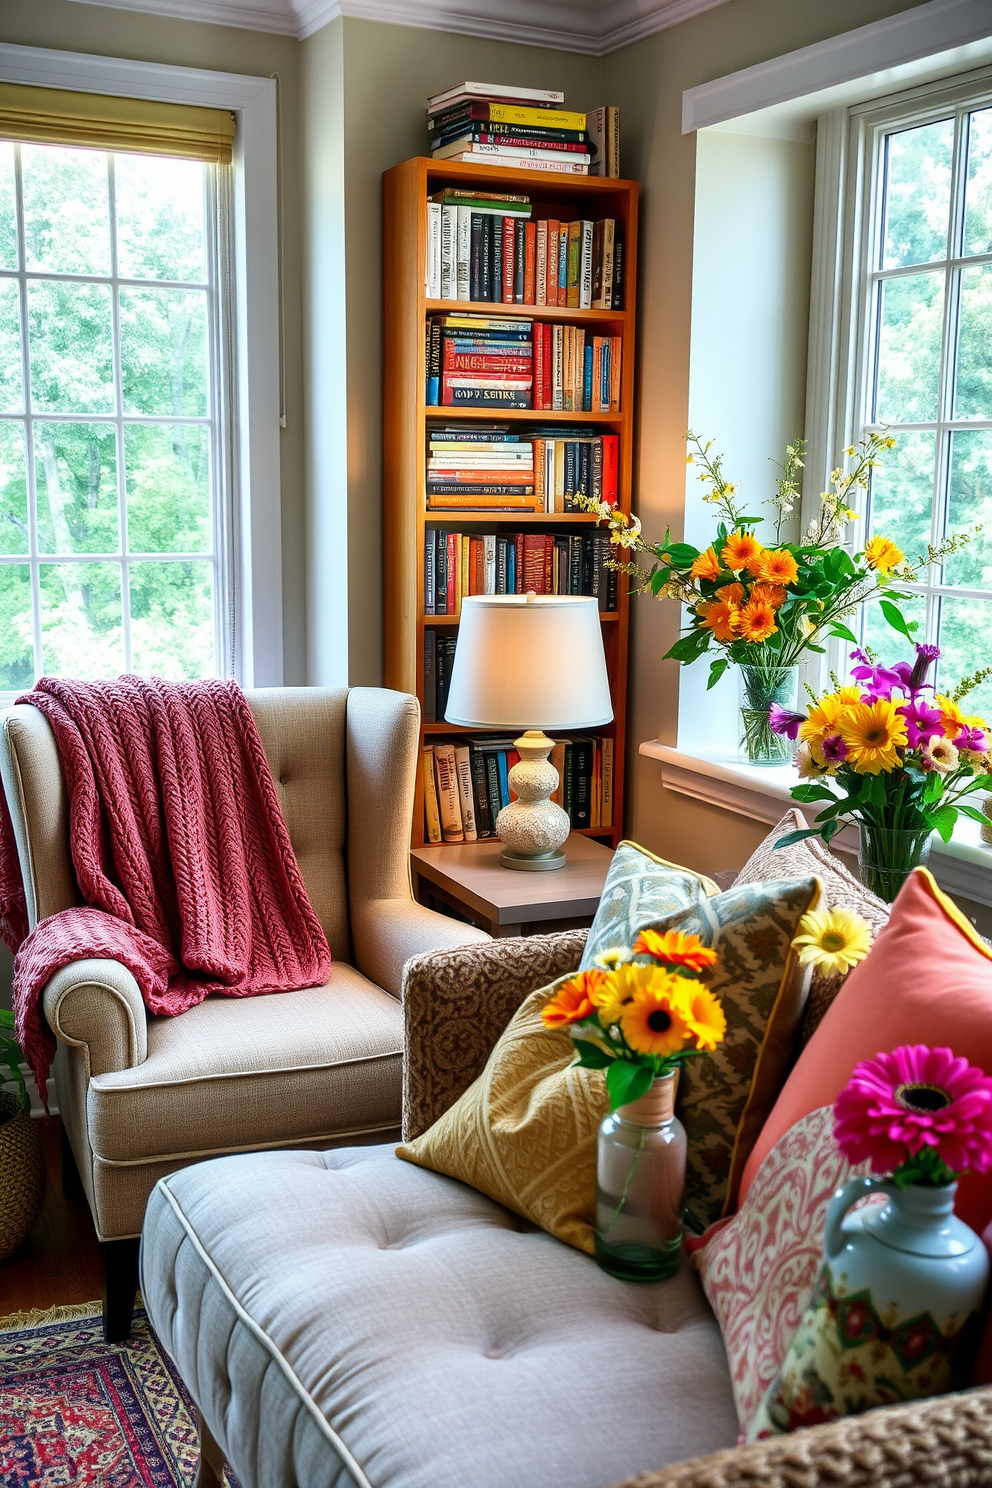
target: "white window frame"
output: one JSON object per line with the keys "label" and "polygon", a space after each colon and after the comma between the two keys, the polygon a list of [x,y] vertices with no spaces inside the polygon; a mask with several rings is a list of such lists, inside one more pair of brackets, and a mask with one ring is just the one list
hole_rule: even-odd
{"label": "white window frame", "polygon": [[[829,488],[830,470],[845,464],[843,451],[879,424],[862,417],[871,386],[875,336],[872,311],[880,218],[880,196],[874,192],[886,133],[992,104],[992,66],[958,79],[944,79],[832,112],[818,120],[807,427],[808,453],[803,503],[803,520],[810,520],[819,507],[819,492]],[[946,414],[943,396],[938,411],[936,497],[932,511],[931,540],[937,535],[941,488],[945,481],[944,459]],[[931,574],[927,582],[910,588],[926,595],[928,631],[941,593],[969,598],[977,592],[944,584]],[[835,643],[821,662],[819,681],[825,683],[829,670],[845,671],[845,644]],[[956,304],[945,296],[942,355],[956,334]],[[858,491],[852,503],[864,521],[869,517],[864,491]],[[968,420],[967,428],[992,428],[991,420]],[[974,262],[989,262],[989,255],[978,255]],[[952,203],[953,218],[957,221],[958,203]]]}
{"label": "white window frame", "polygon": [[280,686],[283,682],[283,638],[281,558],[279,309],[276,81],[272,79],[4,44],[0,44],[0,81],[53,88],[228,109],[237,116],[233,158],[233,286],[232,423],[233,505],[230,562],[233,580],[235,675],[243,687]]}

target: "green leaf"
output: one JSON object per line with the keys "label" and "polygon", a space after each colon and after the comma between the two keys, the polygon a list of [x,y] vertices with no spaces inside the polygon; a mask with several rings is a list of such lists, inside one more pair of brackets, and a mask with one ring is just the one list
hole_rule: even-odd
{"label": "green leaf", "polygon": [[859,640],[849,628],[838,622],[834,622],[829,633],[836,638],[844,640],[849,642],[857,647],[861,646]]}
{"label": "green leaf", "polygon": [[652,573],[650,584],[652,594],[656,596],[669,576],[671,571],[659,566]]}
{"label": "green leaf", "polygon": [[836,798],[833,792],[824,785],[817,783],[799,784],[791,789],[791,793],[794,799],[806,803],[813,802],[819,800],[834,801]]}
{"label": "green leaf", "polygon": [[0,1008],[0,1027],[4,1027],[13,1030],[15,1026],[15,1018],[12,1011],[6,1009]]}
{"label": "green leaf", "polygon": [[699,550],[690,544],[684,543],[676,543],[670,545],[666,542],[664,551],[674,567],[679,568],[688,568],[699,556]]}
{"label": "green leaf", "polygon": [[835,835],[841,830],[843,824],[840,820],[834,819],[824,823],[821,835],[825,844],[829,844]]}
{"label": "green leaf", "polygon": [[575,1064],[583,1068],[598,1069],[608,1068],[614,1062],[614,1058],[597,1044],[586,1038],[578,1037],[574,1040],[576,1055]]}
{"label": "green leaf", "polygon": [[918,622],[907,622],[898,607],[888,598],[880,600],[880,607],[887,622],[892,628],[909,640],[913,641],[913,632],[918,629]]}
{"label": "green leaf", "polygon": [[820,830],[816,828],[796,830],[789,833],[778,839],[774,845],[777,848],[783,848],[789,846],[813,836],[821,836]]}
{"label": "green leaf", "polygon": [[701,629],[679,639],[670,649],[664,659],[674,659],[685,664],[695,661],[708,647],[711,633],[707,630]]}
{"label": "green leaf", "polygon": [[610,1107],[611,1111],[640,1098],[650,1088],[653,1078],[653,1071],[650,1066],[635,1064],[623,1059],[618,1059],[613,1061],[606,1075],[607,1090],[610,1097]]}
{"label": "green leaf", "polygon": [[726,658],[720,658],[711,663],[709,679],[707,685],[707,690],[710,690],[720,679],[729,666],[729,660]]}
{"label": "green leaf", "polygon": [[940,798],[944,789],[943,777],[935,772],[927,776],[922,795],[922,802],[927,805],[931,804]]}
{"label": "green leaf", "polygon": [[932,824],[939,834],[944,842],[949,842],[952,837],[957,818],[958,812],[954,806],[946,805],[933,812],[931,818]]}
{"label": "green leaf", "polygon": [[959,803],[956,808],[958,813],[966,816],[984,825],[990,825],[990,819],[980,809],[965,803]]}

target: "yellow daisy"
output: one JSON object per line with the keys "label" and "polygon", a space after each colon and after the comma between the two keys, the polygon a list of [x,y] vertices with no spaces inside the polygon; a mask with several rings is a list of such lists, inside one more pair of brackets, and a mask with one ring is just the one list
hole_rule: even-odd
{"label": "yellow daisy", "polygon": [[812,966],[826,976],[843,975],[867,955],[872,943],[872,931],[866,921],[849,909],[838,907],[831,910],[807,912],[800,921],[792,946],[798,950],[800,964]]}
{"label": "yellow daisy", "polygon": [[725,1037],[727,1024],[723,1009],[715,996],[698,982],[683,979],[685,983],[682,1005],[683,1014],[699,1048],[713,1050]]}
{"label": "yellow daisy", "polygon": [[882,536],[874,536],[866,544],[865,557],[869,567],[885,574],[903,561],[905,555],[897,545],[889,539]]}
{"label": "yellow daisy", "polygon": [[656,968],[636,968],[651,972],[651,981],[642,986],[621,1010],[619,1021],[625,1039],[632,1050],[638,1053],[659,1056],[669,1055],[682,1049],[693,1032],[683,1007],[683,996],[680,985],[684,979]]}
{"label": "yellow daisy", "polygon": [[592,999],[599,1021],[604,1027],[619,1022],[625,1008],[642,988],[649,983],[656,967],[627,963],[618,966],[606,975],[593,994]]}
{"label": "yellow daisy", "polygon": [[849,752],[847,760],[858,773],[875,774],[895,768],[899,762],[898,749],[907,745],[907,727],[905,718],[898,712],[897,704],[885,699],[879,699],[871,704],[860,703],[842,710],[839,720],[839,730]]}
{"label": "yellow daisy", "polygon": [[[800,738],[815,746],[823,739],[838,732],[838,721],[844,705],[838,693],[824,694],[810,709],[806,721],[800,726],[799,733]],[[853,701],[860,702],[860,692]]]}
{"label": "yellow daisy", "polygon": [[968,724],[959,706],[948,695],[936,694],[933,700],[934,704],[941,712],[941,722],[945,738],[955,739]]}

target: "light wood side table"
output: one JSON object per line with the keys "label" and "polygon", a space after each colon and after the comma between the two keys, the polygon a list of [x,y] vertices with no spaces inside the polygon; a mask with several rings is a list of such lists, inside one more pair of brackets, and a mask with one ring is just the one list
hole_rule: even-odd
{"label": "light wood side table", "polygon": [[496,838],[473,844],[419,847],[411,851],[415,895],[422,901],[425,894],[434,896],[497,938],[588,926],[593,919],[614,851],[589,838],[572,834],[564,845],[567,858],[565,868],[548,872],[530,872],[506,869],[498,862],[502,844]]}

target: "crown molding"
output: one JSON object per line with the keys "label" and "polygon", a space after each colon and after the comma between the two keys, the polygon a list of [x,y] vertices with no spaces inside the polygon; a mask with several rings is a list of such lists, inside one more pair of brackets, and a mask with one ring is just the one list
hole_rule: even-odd
{"label": "crown molding", "polygon": [[489,0],[484,14],[469,0],[377,0],[74,0],[79,2],[296,37],[301,41],[340,15],[597,56],[605,55],[722,4],[726,0],[608,0],[604,6],[595,0]]}

